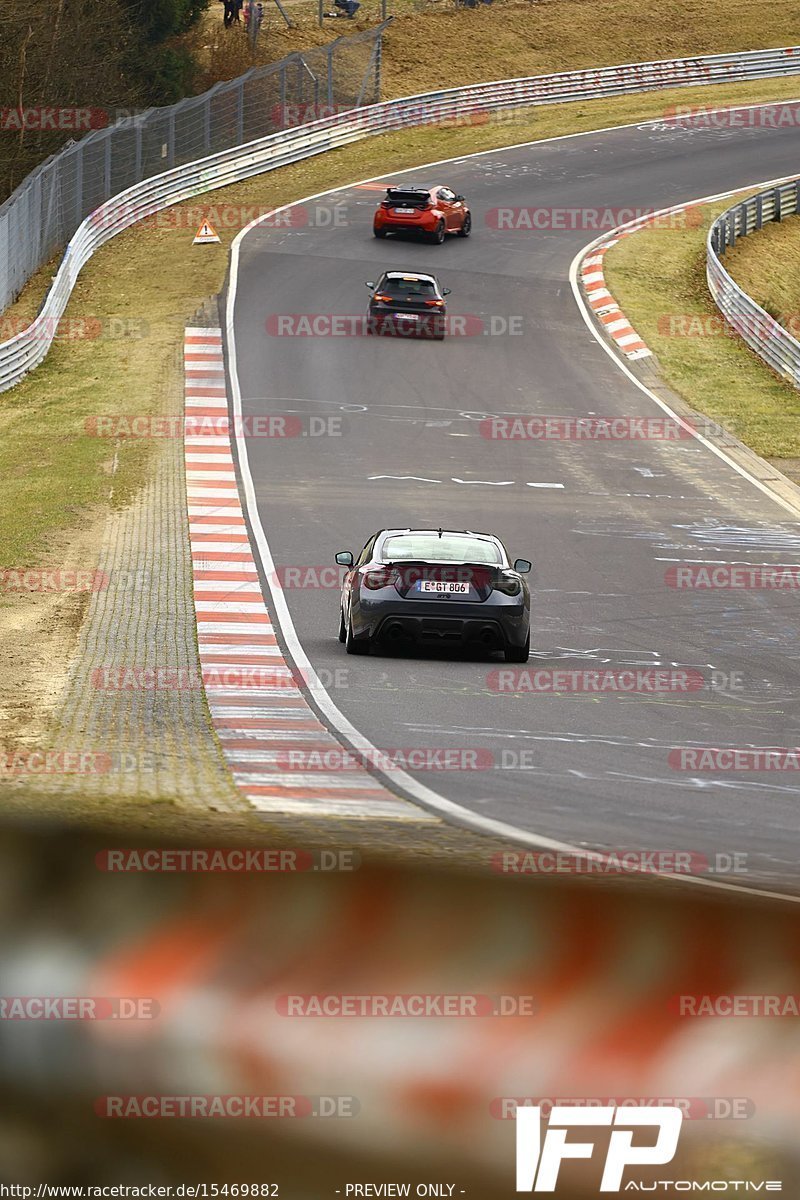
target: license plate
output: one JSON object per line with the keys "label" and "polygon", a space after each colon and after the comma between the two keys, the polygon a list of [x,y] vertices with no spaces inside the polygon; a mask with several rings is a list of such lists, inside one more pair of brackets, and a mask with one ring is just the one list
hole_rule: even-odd
{"label": "license plate", "polygon": [[420,590],[423,592],[446,593],[451,594],[469,594],[469,584],[466,582],[423,580],[420,583]]}
{"label": "license plate", "polygon": [[393,209],[393,212],[398,215],[409,215],[415,212],[415,208],[409,208],[399,207]]}
{"label": "license plate", "polygon": [[394,314],[395,319],[400,320],[406,320],[415,321],[419,320],[419,316],[417,314],[401,313]]}

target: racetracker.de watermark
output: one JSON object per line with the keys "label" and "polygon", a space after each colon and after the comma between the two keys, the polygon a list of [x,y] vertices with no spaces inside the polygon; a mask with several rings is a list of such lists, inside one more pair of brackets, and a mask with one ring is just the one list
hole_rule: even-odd
{"label": "racetracker.de watermark", "polygon": [[756,747],[674,747],[669,751],[668,764],[673,770],[696,772],[783,772],[790,773],[800,771],[800,748]]}
{"label": "racetracker.de watermark", "polygon": [[[98,415],[87,417],[84,423],[84,431],[88,436],[118,440],[185,438],[183,437],[234,437],[283,439],[337,437],[345,436],[348,430],[348,421],[343,414],[311,414],[283,413],[236,417],[201,411],[196,414],[189,413],[185,416],[164,417],[148,415],[124,416]],[[219,402],[213,397],[208,400],[208,407],[216,409]]]}
{"label": "racetracker.de watermark", "polygon": [[671,997],[668,1006],[670,1013],[683,1018],[761,1018],[788,1017],[796,1019],[800,1016],[800,994],[770,993],[743,993],[739,994],[681,994]]}
{"label": "racetracker.de watermark", "polygon": [[514,1120],[520,1107],[540,1107],[543,1117],[548,1117],[553,1108],[565,1105],[590,1108],[612,1106],[623,1108],[646,1108],[672,1106],[680,1108],[686,1120],[735,1120],[750,1119],[755,1115],[756,1109],[754,1101],[746,1097],[663,1097],[641,1096],[591,1097],[495,1097],[490,1101],[489,1110],[493,1119]]}
{"label": "racetracker.de watermark", "polygon": [[459,338],[510,336],[524,336],[524,315],[492,314],[488,316],[473,314],[450,314],[442,316],[432,311],[418,315],[394,313],[383,315],[328,313],[273,313],[268,315],[265,324],[266,334],[271,337],[306,338],[349,338],[393,334],[398,337],[411,339],[428,337],[434,324],[448,336]]}
{"label": "racetracker.de watermark", "polygon": [[0,996],[0,1021],[86,1021],[127,1020],[153,1020],[159,1015],[160,1006],[153,997],[104,997],[82,996],[56,997],[50,996]]}
{"label": "racetracker.de watermark", "polygon": [[329,748],[294,746],[276,751],[275,763],[278,768],[285,771],[312,772],[316,771],[336,773],[358,771],[369,768],[386,771],[406,770],[415,771],[480,771],[491,770],[497,765],[494,753],[488,749],[432,747],[374,748],[361,751],[349,751],[337,746]]}
{"label": "racetracker.de watermark", "polygon": [[257,222],[260,227],[284,230],[309,228],[318,229],[342,229],[350,225],[349,206],[346,202],[306,202],[279,209],[255,204],[185,204],[162,208],[146,202],[110,203],[95,210],[89,217],[91,224],[98,228],[117,228],[122,220],[130,224],[136,221],[138,228],[150,231],[184,230],[194,236],[204,224],[210,225],[215,233],[230,231],[237,232]]}
{"label": "racetracker.de watermark", "polygon": [[740,129],[744,128],[759,129],[793,128],[800,127],[800,105],[791,102],[760,105],[748,108],[729,106],[714,108],[707,106],[669,105],[663,111],[664,117],[681,126],[696,129]]}
{"label": "racetracker.de watermark", "polygon": [[0,107],[0,132],[18,133],[26,131],[35,131],[40,132],[57,131],[81,132],[108,127],[109,123],[109,109],[94,107],[38,105],[36,106]]}
{"label": "racetracker.de watermark", "polygon": [[20,748],[14,750],[0,751],[0,779],[41,778],[51,776],[102,776],[115,773],[127,774],[152,772],[157,769],[158,759],[155,753],[147,751],[101,751],[94,749],[68,748],[31,749]]}
{"label": "racetracker.de watermark", "polygon": [[778,320],[767,315],[746,314],[736,315],[730,321],[720,314],[666,313],[659,316],[657,322],[657,331],[660,336],[671,338],[741,337],[746,340],[769,341],[786,331],[796,338],[800,335],[800,313],[782,314]]}
{"label": "racetracker.de watermark", "polygon": [[347,568],[329,565],[293,564],[280,564],[268,576],[269,586],[284,590],[304,589],[313,590],[340,590]]}
{"label": "racetracker.de watermark", "polygon": [[486,685],[492,693],[506,693],[562,694],[566,693],[616,695],[637,694],[643,695],[680,694],[698,692],[709,686],[709,681],[703,673],[695,669],[643,668],[604,669],[600,668],[505,668],[492,669],[486,676]]}
{"label": "racetracker.de watermark", "polygon": [[106,572],[90,568],[5,568],[0,571],[0,594],[21,593],[25,594],[44,593],[95,592],[111,590],[127,591],[142,590],[151,586],[152,573],[148,570],[120,571]]}
{"label": "racetracker.de watermark", "polygon": [[[497,110],[466,102],[460,104],[412,103],[399,101],[385,104],[381,112],[381,128],[388,131],[426,125],[449,128],[463,126],[467,127],[494,124],[504,125],[530,121],[530,113],[523,108]],[[353,109],[352,105],[299,102],[273,106],[271,113],[272,122],[280,129],[294,128],[311,122],[341,117],[357,128],[370,128],[374,119],[371,113]]]}
{"label": "racetracker.de watermark", "polygon": [[691,876],[745,874],[748,870],[746,851],[718,851],[712,854],[691,850],[670,851],[622,848],[595,852],[543,851],[500,851],[492,856],[491,865],[494,872],[515,875],[546,875],[563,874],[594,875],[630,875],[646,874]]}
{"label": "racetracker.de watermark", "polygon": [[484,219],[487,228],[504,232],[592,231],[602,233],[634,222],[643,224],[652,229],[669,231],[700,228],[707,219],[701,207],[688,207],[661,213],[655,209],[632,206],[570,207],[523,206],[519,207],[494,207],[486,212]]}
{"label": "racetracker.de watermark", "polygon": [[166,874],[181,873],[250,873],[255,874],[354,871],[361,866],[361,857],[356,850],[258,849],[237,848],[152,848],[109,849],[99,852],[94,859],[98,869],[107,873]]}
{"label": "racetracker.de watermark", "polygon": [[166,667],[131,665],[97,667],[91,671],[90,681],[93,688],[106,691],[190,691],[206,689],[239,691],[250,689],[261,689],[294,691],[303,686],[309,689],[339,689],[349,687],[350,675],[347,667],[315,671],[285,666],[231,666],[207,664],[200,669],[193,667]]}
{"label": "racetracker.de watermark", "polygon": [[143,1119],[260,1119],[355,1118],[360,1110],[360,1103],[354,1095],[255,1095],[233,1094],[189,1094],[175,1095],[153,1094],[127,1095],[105,1095],[96,1099],[94,1106],[95,1115],[102,1118]]}
{"label": "racetracker.de watermark", "polygon": [[694,436],[695,425],[669,418],[618,417],[534,415],[489,416],[481,420],[478,425],[480,436],[487,440],[582,441],[677,441]]}
{"label": "racetracker.de watermark", "polygon": [[283,994],[276,997],[275,1005],[278,1015],[290,1018],[473,1018],[535,1016],[537,1009],[535,998],[529,995],[511,994],[494,995],[471,993],[320,993],[316,994]]}
{"label": "racetracker.de watermark", "polygon": [[745,563],[709,564],[695,564],[688,563],[671,566],[664,573],[664,583],[674,590],[772,590],[793,592],[800,590],[800,565],[753,565]]}
{"label": "racetracker.de watermark", "polygon": [[33,321],[18,316],[6,315],[0,317],[0,342],[10,340],[25,333],[29,342],[104,340],[143,339],[150,335],[150,324],[142,318],[102,317],[89,316],[83,317],[64,316],[57,318],[42,316]]}
{"label": "racetracker.de watermark", "polygon": [[93,592],[105,590],[109,587],[109,575],[105,572],[90,568],[5,568],[0,571],[0,593],[32,593]]}

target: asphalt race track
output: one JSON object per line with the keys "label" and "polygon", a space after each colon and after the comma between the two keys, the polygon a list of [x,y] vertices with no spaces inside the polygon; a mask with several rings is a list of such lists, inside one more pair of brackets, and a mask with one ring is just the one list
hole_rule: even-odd
{"label": "asphalt race track", "polygon": [[[592,229],[501,230],[486,223],[492,208],[660,208],[798,171],[800,130],[688,129],[661,122],[503,150],[386,180],[446,184],[467,195],[473,214],[473,236],[436,245],[372,238],[371,215],[380,191],[354,187],[329,198],[345,206],[346,224],[255,227],[243,237],[232,316],[244,416],[289,412],[346,418],[341,437],[249,438],[246,446],[262,524],[277,566],[330,566],[337,549],[359,551],[370,533],[383,526],[445,526],[496,532],[515,555],[534,560],[531,669],[673,667],[738,674],[740,687],[654,695],[537,694],[493,691],[490,673],[504,667],[503,660],[426,654],[347,656],[337,637],[338,589],[290,588],[284,592],[302,647],[324,679],[346,667],[330,694],[340,710],[376,747],[470,747],[493,751],[494,770],[420,772],[427,786],[478,814],[581,847],[689,850],[702,854],[747,852],[747,874],[731,882],[798,892],[800,778],[790,772],[693,772],[669,766],[673,747],[790,747],[797,744],[796,699],[800,623],[794,594],[765,591],[676,591],[665,584],[665,572],[677,562],[800,564],[800,522],[694,439],[671,441],[486,440],[478,426],[485,414],[663,416],[650,399],[629,381],[587,328],[569,286],[569,267],[576,253],[597,235]],[[496,323],[516,317],[523,331],[448,338],[442,343],[383,338],[277,336],[276,314],[362,314],[369,296],[363,284],[386,267],[433,270],[451,290],[450,311]]]}

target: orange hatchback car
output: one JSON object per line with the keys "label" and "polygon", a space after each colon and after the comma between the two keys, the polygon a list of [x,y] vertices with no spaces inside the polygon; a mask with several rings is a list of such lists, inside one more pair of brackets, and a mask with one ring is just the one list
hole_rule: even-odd
{"label": "orange hatchback car", "polygon": [[455,233],[462,237],[468,237],[471,230],[471,215],[464,196],[459,194],[444,186],[429,188],[405,187],[387,187],[386,197],[379,205],[374,216],[373,229],[375,237],[383,238],[392,233],[417,233],[439,244],[443,243],[448,233]]}

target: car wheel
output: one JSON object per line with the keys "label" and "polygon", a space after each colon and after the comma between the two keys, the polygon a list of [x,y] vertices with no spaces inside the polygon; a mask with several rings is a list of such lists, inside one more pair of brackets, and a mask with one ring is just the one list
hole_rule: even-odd
{"label": "car wheel", "polygon": [[346,629],[345,644],[346,652],[351,655],[368,655],[370,648],[370,644],[369,639],[358,641],[354,638],[352,627],[352,618],[349,618]]}
{"label": "car wheel", "polygon": [[458,231],[458,236],[466,238],[469,237],[471,230],[471,216],[468,212],[464,217],[461,228]]}
{"label": "car wheel", "polygon": [[347,633],[343,609],[340,604],[340,618],[338,634],[338,641],[341,643],[345,643]]}
{"label": "car wheel", "polygon": [[504,652],[505,662],[523,663],[528,661],[530,652],[530,633],[529,633],[523,646],[522,647],[510,646],[506,647]]}
{"label": "car wheel", "polygon": [[373,232],[375,237],[381,239],[387,237],[387,232],[382,229],[374,228]]}
{"label": "car wheel", "polygon": [[437,226],[436,229],[432,235],[432,239],[435,243],[440,245],[444,243],[446,234],[446,229],[444,221],[440,221]]}

